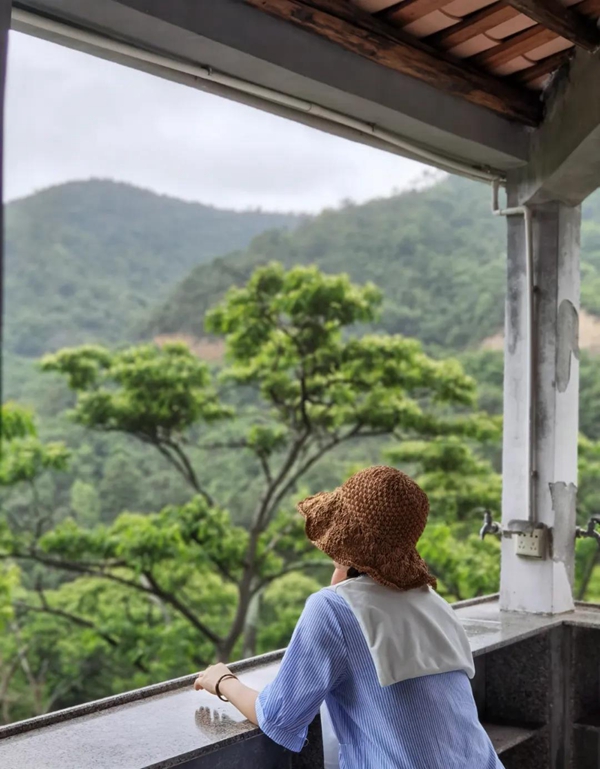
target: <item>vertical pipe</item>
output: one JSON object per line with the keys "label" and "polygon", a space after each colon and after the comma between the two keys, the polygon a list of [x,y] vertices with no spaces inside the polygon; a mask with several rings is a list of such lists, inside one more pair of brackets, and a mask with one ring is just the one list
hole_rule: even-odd
{"label": "vertical pipe", "polygon": [[537,499],[537,455],[536,451],[537,441],[537,337],[536,329],[537,311],[537,287],[535,283],[533,257],[533,225],[531,208],[523,206],[523,211],[525,230],[526,254],[527,306],[528,316],[528,349],[529,409],[529,438],[528,455],[529,487],[529,520],[534,524],[538,522]]}
{"label": "vertical pipe", "polygon": [[528,412],[529,434],[527,458],[528,468],[528,520],[533,524],[538,523],[537,500],[537,470],[536,451],[537,433],[536,424],[537,378],[536,373],[537,353],[536,330],[536,315],[537,293],[534,276],[533,249],[533,225],[531,208],[523,206],[501,209],[499,203],[499,180],[493,180],[492,185],[492,213],[497,216],[523,216],[525,232],[525,264],[527,291],[527,337],[528,359]]}

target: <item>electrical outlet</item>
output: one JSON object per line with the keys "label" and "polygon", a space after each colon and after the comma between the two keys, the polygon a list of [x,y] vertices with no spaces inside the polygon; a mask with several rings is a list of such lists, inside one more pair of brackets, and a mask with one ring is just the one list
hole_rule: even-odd
{"label": "electrical outlet", "polygon": [[545,558],[546,552],[546,546],[547,530],[542,528],[538,528],[527,532],[513,534],[513,538],[515,542],[515,553],[520,556],[524,557],[541,559]]}

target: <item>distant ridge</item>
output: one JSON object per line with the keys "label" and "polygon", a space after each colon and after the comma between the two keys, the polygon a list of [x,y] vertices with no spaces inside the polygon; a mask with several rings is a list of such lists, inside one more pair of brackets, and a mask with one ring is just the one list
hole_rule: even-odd
{"label": "distant ridge", "polygon": [[[291,230],[258,235],[247,248],[196,268],[175,287],[166,301],[152,310],[142,329],[146,338],[166,334],[190,334],[197,339],[204,338],[204,313],[233,284],[242,284],[256,266],[276,259],[287,266],[314,263],[329,273],[346,272],[357,282],[373,281],[384,291],[385,303],[377,328],[421,339],[430,350],[449,353],[476,348],[503,329],[506,260],[505,223],[490,214],[488,187],[452,176],[424,189],[408,191],[392,197],[324,212]],[[582,303],[589,314],[600,316],[600,192],[585,202],[582,236]]]}
{"label": "distant ridge", "polygon": [[295,215],[254,211],[237,212],[180,200],[122,183],[105,180],[71,182],[46,189],[10,203],[6,211],[6,321],[5,347],[12,352],[24,356],[36,356],[59,347],[93,341],[116,343],[128,338],[132,326],[184,276],[195,266],[236,249],[243,248],[258,234],[270,229],[294,226],[303,218]]}

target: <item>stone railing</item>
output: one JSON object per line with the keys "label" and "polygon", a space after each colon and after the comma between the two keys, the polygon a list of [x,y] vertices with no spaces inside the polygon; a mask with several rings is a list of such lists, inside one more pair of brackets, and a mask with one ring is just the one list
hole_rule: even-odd
{"label": "stone railing", "polygon": [[[481,718],[507,769],[586,769],[599,766],[600,722],[600,607],[580,605],[574,614],[554,617],[500,613],[495,596],[455,606],[470,639],[477,666],[474,691]],[[7,769],[165,769],[175,767],[190,769],[323,769],[322,741],[318,717],[311,727],[305,750],[296,755],[274,744],[233,707],[203,692],[193,691],[193,675],[0,728],[0,768]],[[282,652],[234,663],[231,668],[250,686],[260,689],[276,676]]]}

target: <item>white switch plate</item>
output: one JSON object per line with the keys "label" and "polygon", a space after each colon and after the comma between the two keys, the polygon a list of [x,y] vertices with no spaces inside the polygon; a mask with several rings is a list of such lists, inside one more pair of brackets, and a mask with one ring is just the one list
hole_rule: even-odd
{"label": "white switch plate", "polygon": [[546,553],[546,544],[547,530],[540,528],[529,532],[514,534],[513,538],[515,542],[515,553],[520,556],[524,557],[541,559],[545,557]]}

